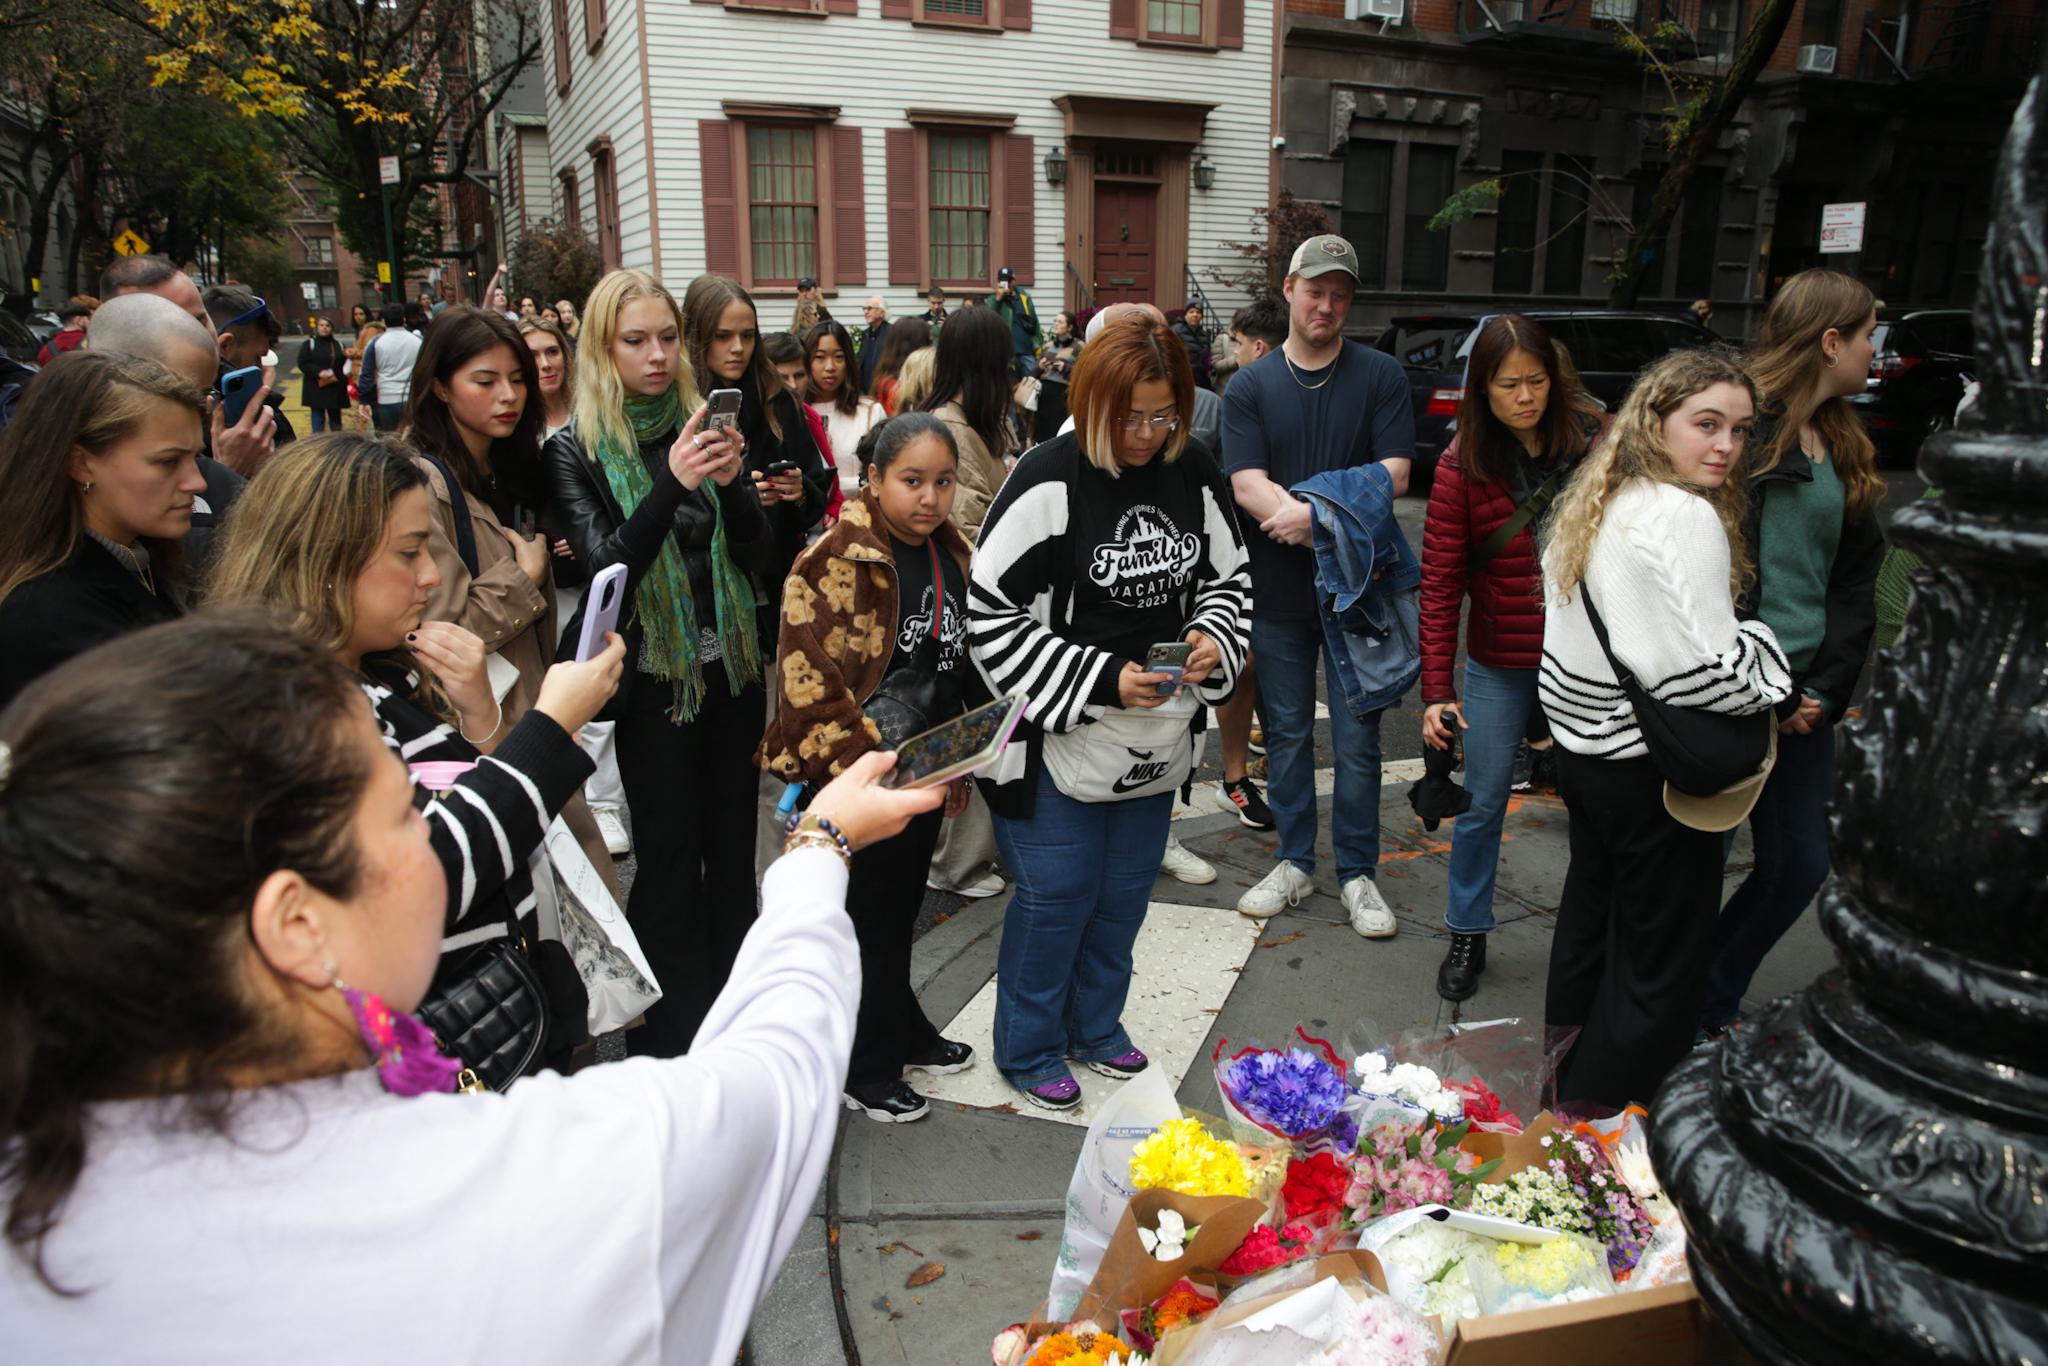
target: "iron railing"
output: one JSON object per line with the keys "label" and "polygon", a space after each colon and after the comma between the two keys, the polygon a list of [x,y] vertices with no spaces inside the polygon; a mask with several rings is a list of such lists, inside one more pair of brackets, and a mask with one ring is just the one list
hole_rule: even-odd
{"label": "iron railing", "polygon": [[2037,64],[2045,20],[2039,6],[1995,3],[1991,0],[1937,0],[1912,8],[1902,19],[1880,20],[1871,16],[1838,58],[1837,72],[1849,73],[1853,68],[1843,59],[1854,49],[1853,76],[1865,81],[1968,81],[1989,87],[2022,88]]}

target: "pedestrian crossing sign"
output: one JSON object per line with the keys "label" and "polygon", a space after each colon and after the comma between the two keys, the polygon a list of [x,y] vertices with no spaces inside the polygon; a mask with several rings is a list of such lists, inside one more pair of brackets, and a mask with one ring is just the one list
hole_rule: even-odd
{"label": "pedestrian crossing sign", "polygon": [[149,243],[132,230],[124,230],[113,240],[114,251],[123,256],[135,256],[148,253],[150,249]]}

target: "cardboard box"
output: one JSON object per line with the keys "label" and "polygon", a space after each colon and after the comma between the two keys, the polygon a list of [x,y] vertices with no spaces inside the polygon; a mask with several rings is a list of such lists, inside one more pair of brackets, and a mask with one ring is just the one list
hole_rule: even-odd
{"label": "cardboard box", "polygon": [[1710,1366],[1703,1346],[1707,1315],[1692,1284],[1681,1283],[1584,1302],[1460,1320],[1445,1358],[1445,1366]]}

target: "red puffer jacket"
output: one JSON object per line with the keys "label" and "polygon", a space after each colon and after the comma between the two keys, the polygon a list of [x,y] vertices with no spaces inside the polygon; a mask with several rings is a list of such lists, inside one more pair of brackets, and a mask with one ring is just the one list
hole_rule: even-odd
{"label": "red puffer jacket", "polygon": [[[1455,701],[1459,697],[1454,680],[1461,607],[1468,586],[1467,557],[1513,515],[1516,502],[1504,481],[1470,479],[1460,468],[1455,438],[1439,459],[1425,522],[1420,607],[1421,685],[1424,705]],[[1539,554],[1532,528],[1526,526],[1486,564],[1471,586],[1472,605],[1467,632],[1467,655],[1491,667],[1535,669],[1540,667],[1544,622]]]}

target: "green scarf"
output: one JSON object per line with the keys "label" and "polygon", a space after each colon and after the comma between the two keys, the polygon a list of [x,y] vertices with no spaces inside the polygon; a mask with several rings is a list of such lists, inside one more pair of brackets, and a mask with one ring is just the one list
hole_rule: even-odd
{"label": "green scarf", "polygon": [[[673,685],[672,721],[687,722],[696,718],[706,688],[699,658],[699,629],[693,592],[684,560],[673,534],[667,534],[654,562],[640,578],[635,602],[644,634],[640,665]],[[720,499],[714,489],[705,489],[714,514],[711,560],[717,628],[727,677],[734,693],[761,679],[754,595],[747,578],[730,558]],[[623,513],[629,517],[652,489],[652,479],[640,456],[639,446],[681,428],[683,416],[679,394],[673,385],[659,396],[628,395],[623,403],[635,443],[620,450],[604,433],[597,434],[597,460]]]}

